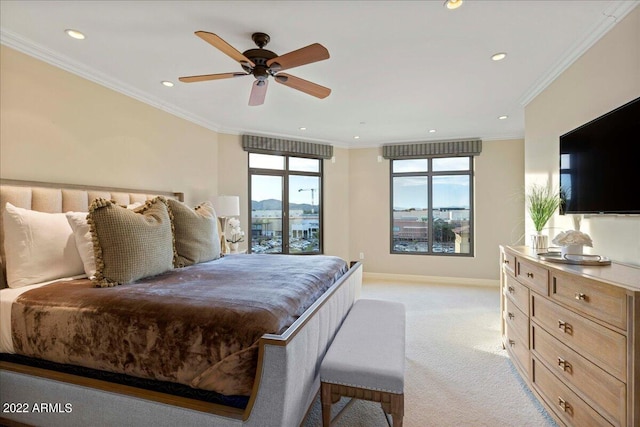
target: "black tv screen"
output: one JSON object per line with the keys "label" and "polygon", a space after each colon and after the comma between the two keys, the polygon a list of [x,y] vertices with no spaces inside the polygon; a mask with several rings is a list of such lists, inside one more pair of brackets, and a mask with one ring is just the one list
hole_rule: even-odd
{"label": "black tv screen", "polygon": [[560,137],[560,189],[564,202],[561,210],[563,214],[579,213],[612,214],[640,214],[640,137],[640,97]]}

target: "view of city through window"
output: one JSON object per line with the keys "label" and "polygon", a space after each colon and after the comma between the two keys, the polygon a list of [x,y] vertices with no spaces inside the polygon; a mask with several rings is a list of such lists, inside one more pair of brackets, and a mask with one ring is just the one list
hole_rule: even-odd
{"label": "view of city through window", "polygon": [[472,174],[470,157],[454,157],[448,158],[392,160],[392,253],[459,254],[470,255],[472,246],[471,224]]}
{"label": "view of city through window", "polygon": [[320,220],[321,206],[321,183],[320,160],[282,156],[260,155],[250,153],[251,193],[251,253],[288,253],[292,254],[313,253],[321,253],[321,224]]}

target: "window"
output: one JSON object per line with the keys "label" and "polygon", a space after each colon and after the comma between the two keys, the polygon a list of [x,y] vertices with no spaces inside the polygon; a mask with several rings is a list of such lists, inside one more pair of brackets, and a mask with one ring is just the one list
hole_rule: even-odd
{"label": "window", "polygon": [[322,253],[322,159],[283,155],[262,154],[249,152],[249,189],[251,208],[250,224],[251,232],[250,253],[313,254]]}
{"label": "window", "polygon": [[410,159],[391,159],[391,253],[400,254],[421,254],[455,256],[473,256],[473,156],[441,157]]}

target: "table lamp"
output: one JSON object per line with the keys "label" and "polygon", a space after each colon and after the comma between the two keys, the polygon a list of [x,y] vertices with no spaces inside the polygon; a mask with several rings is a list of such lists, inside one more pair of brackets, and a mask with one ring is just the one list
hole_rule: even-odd
{"label": "table lamp", "polygon": [[227,196],[224,195],[220,196],[214,196],[212,199],[212,203],[216,212],[217,218],[218,216],[220,226],[219,235],[220,235],[221,251],[224,254],[229,253],[229,247],[225,235],[225,231],[227,227],[227,222],[229,217],[238,216],[240,215],[240,200],[239,196]]}

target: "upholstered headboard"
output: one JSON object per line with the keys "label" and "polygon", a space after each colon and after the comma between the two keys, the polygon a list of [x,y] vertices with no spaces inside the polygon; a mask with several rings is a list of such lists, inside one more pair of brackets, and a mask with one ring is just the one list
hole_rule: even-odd
{"label": "upholstered headboard", "polygon": [[[185,194],[178,192],[137,190],[118,188],[76,185],[0,179],[0,211],[4,216],[5,204],[8,202],[18,207],[49,213],[62,213],[70,211],[86,212],[92,200],[99,197],[112,200],[119,204],[126,205],[138,202],[143,202],[158,195],[161,195],[183,201]],[[0,266],[2,270],[0,276],[0,288],[6,288],[5,255],[3,221],[0,216]]]}

